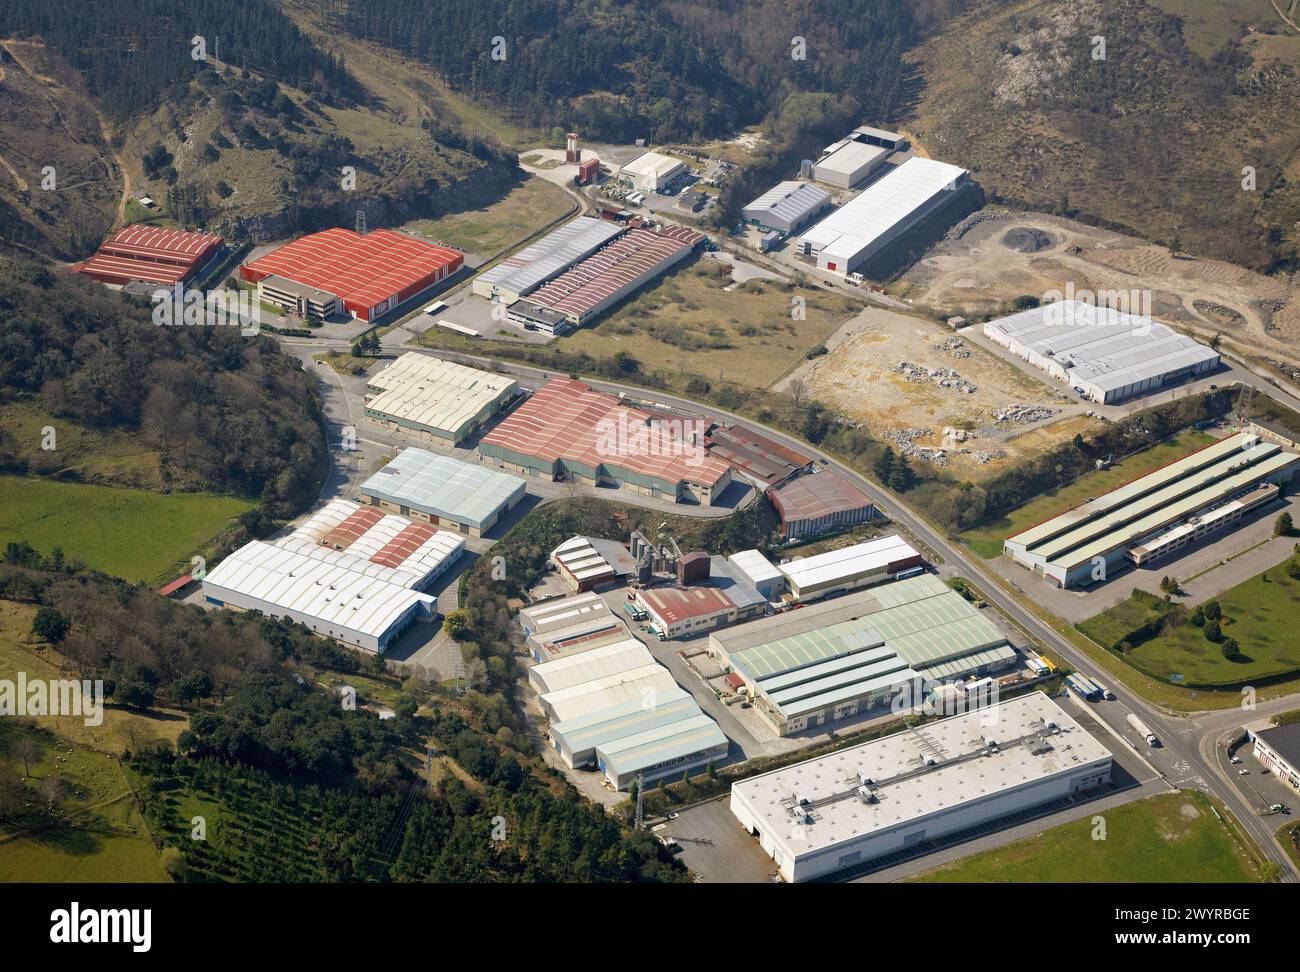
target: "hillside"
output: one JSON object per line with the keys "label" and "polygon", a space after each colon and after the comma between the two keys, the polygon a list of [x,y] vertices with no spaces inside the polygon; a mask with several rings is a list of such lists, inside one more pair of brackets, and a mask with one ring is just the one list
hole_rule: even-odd
{"label": "hillside", "polygon": [[[1300,213],[1300,72],[1300,34],[1283,23],[1267,0],[1248,0],[1232,5],[1203,0],[1048,0],[1012,3],[986,0],[956,20],[914,52],[926,85],[909,125],[932,155],[968,166],[992,197],[1023,207],[1068,215],[1262,271],[1295,268]],[[1243,166],[1254,166],[1256,191],[1242,189]],[[1093,36],[1106,39],[1105,60],[1093,59]]]}
{"label": "hillside", "polygon": [[[209,229],[236,237],[272,238],[354,220],[357,209],[366,209],[370,225],[392,224],[498,198],[518,181],[513,157],[477,137],[465,136],[459,120],[418,103],[397,103],[351,73],[342,55],[301,31],[271,0],[203,0],[189,5],[182,23],[165,0],[108,0],[95,6],[101,34],[118,42],[86,45],[72,0],[16,0],[0,9],[0,106],[0,240],[64,261],[86,256],[115,222],[147,220]],[[42,168],[52,164],[57,176],[55,191],[41,190]],[[150,213],[128,197],[151,195],[162,207]],[[349,166],[355,175],[354,186],[345,185]]]}

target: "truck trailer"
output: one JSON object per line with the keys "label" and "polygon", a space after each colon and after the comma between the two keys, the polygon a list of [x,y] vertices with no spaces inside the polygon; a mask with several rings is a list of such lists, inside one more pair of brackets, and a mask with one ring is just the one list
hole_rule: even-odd
{"label": "truck trailer", "polygon": [[1153,747],[1157,745],[1159,741],[1155,733],[1135,714],[1130,713],[1127,718],[1128,725],[1143,738],[1149,746]]}

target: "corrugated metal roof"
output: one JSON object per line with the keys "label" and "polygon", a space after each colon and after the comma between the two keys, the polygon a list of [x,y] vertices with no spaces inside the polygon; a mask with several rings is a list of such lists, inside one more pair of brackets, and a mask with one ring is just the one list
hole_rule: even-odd
{"label": "corrugated metal roof", "polygon": [[524,480],[481,464],[471,463],[408,446],[388,464],[368,479],[360,488],[360,494],[373,496],[435,516],[447,518],[480,529],[507,505],[523,494],[526,487]]}
{"label": "corrugated metal roof", "polygon": [[708,749],[727,745],[728,741],[715,722],[701,713],[686,719],[650,728],[640,733],[597,746],[597,753],[604,763],[606,775],[615,778],[626,776],[641,769],[677,760]]}
{"label": "corrugated metal roof", "polygon": [[519,387],[514,379],[412,351],[402,355],[391,364],[367,380],[368,388],[380,390],[365,406],[367,411],[440,432],[445,436],[459,440],[469,425],[495,402],[502,401]]}
{"label": "corrugated metal roof", "polygon": [[784,574],[757,549],[736,552],[727,558],[750,579],[756,585],[784,578]]}
{"label": "corrugated metal roof", "polygon": [[808,214],[829,203],[831,197],[829,193],[811,184],[798,181],[783,181],[745,206],[743,212],[746,219],[753,219],[763,222],[765,216],[772,216],[795,225]]}
{"label": "corrugated metal roof", "polygon": [[536,665],[530,669],[529,674],[543,692],[554,692],[637,668],[655,664],[654,658],[641,642],[633,638],[626,639],[585,652]]}
{"label": "corrugated metal roof", "polygon": [[670,672],[662,666],[656,663],[597,679],[554,692],[541,695],[540,699],[554,722],[560,722],[617,705],[638,700],[655,699],[656,693],[674,688],[676,684]]}
{"label": "corrugated metal roof", "polygon": [[816,164],[817,168],[849,176],[888,153],[889,149],[853,140],[840,145],[831,153],[822,157]]}
{"label": "corrugated metal roof", "polygon": [[957,166],[913,156],[867,188],[863,192],[802,234],[802,239],[811,242],[816,249],[835,253],[846,258],[864,249],[899,223],[904,221],[936,195],[953,187],[968,171]]}
{"label": "corrugated metal roof", "polygon": [[919,552],[899,536],[892,535],[809,557],[793,560],[778,566],[796,589],[814,588],[844,580],[849,580],[867,573],[885,568],[891,563],[919,556]]}
{"label": "corrugated metal roof", "polygon": [[625,227],[611,221],[593,217],[580,216],[509,257],[480,275],[479,281],[495,286],[506,292],[523,295],[567,269],[625,231]]}
{"label": "corrugated metal roof", "polygon": [[639,701],[630,702],[592,712],[582,716],[552,724],[549,731],[552,738],[559,741],[575,754],[594,748],[599,745],[630,736],[660,725],[670,724],[701,713],[699,706],[686,690],[677,687],[656,692],[656,705],[648,708]]}

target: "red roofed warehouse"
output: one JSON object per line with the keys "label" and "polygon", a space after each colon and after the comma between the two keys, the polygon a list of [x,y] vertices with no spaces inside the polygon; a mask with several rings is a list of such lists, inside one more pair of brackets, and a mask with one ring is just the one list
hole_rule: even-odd
{"label": "red roofed warehouse", "polygon": [[223,238],[215,235],[133,224],[119,230],[103,243],[97,253],[88,260],[71,268],[102,283],[120,285],[138,282],[171,285],[186,280],[217,256],[224,246]]}
{"label": "red roofed warehouse", "polygon": [[695,632],[725,625],[736,619],[738,607],[726,594],[714,587],[692,586],[687,588],[671,587],[640,589],[635,592],[635,600],[650,616],[653,627],[666,638],[676,638]]}
{"label": "red roofed warehouse", "polygon": [[800,476],[768,491],[768,496],[780,514],[782,539],[808,539],[831,530],[869,521],[874,516],[874,503],[868,495],[839,474],[828,470]]}
{"label": "red roofed warehouse", "polygon": [[731,483],[731,467],[708,455],[685,423],[679,424],[624,405],[616,397],[596,391],[582,381],[564,378],[552,379],[480,441],[479,451],[498,465],[528,475],[542,475],[554,480],[569,480],[589,485],[621,486],[644,495],[705,504],[713,504]]}
{"label": "red roofed warehouse", "polygon": [[308,313],[323,317],[340,310],[370,322],[458,271],[465,260],[462,253],[390,230],[376,230],[364,236],[343,228],[334,228],[297,239],[240,267],[241,279],[258,285],[260,298],[305,317]]}

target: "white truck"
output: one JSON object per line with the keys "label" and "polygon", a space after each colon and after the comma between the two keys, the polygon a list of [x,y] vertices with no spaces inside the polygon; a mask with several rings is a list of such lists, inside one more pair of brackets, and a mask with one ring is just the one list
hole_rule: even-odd
{"label": "white truck", "polygon": [[1153,747],[1157,745],[1159,741],[1155,733],[1135,714],[1130,713],[1127,718],[1128,725],[1143,738],[1149,746]]}

